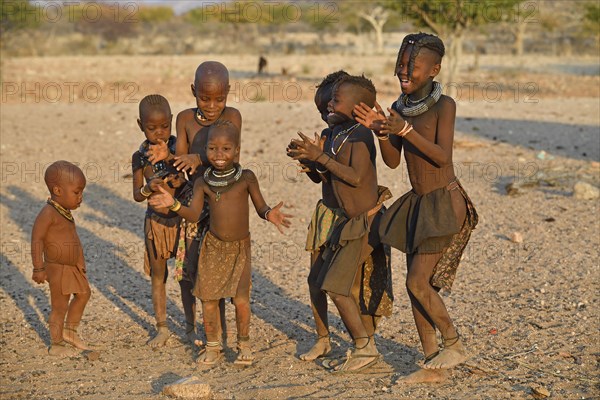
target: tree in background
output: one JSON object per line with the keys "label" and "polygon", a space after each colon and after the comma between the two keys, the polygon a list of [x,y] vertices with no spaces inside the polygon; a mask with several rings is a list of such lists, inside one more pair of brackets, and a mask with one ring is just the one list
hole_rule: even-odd
{"label": "tree in background", "polygon": [[386,6],[400,13],[413,21],[417,27],[428,28],[445,42],[447,49],[448,60],[440,78],[443,82],[453,82],[458,70],[458,62],[461,58],[464,37],[473,27],[495,22],[500,22],[503,15],[511,14],[515,6],[522,2],[522,0],[490,0],[474,1],[452,0],[420,0],[418,1],[409,1],[387,2]]}
{"label": "tree in background", "polygon": [[372,27],[375,33],[376,41],[376,53],[380,55],[383,51],[383,28],[390,16],[390,11],[379,5],[374,6],[376,7],[371,7],[370,6],[368,10],[360,11],[360,9],[357,13],[359,17],[367,21]]}

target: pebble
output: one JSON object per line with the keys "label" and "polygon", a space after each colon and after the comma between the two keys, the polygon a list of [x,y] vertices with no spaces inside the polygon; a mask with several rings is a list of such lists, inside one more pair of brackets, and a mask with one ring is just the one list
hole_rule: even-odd
{"label": "pebble", "polygon": [[588,200],[597,199],[600,195],[600,191],[597,187],[585,182],[579,181],[574,185],[573,192],[573,196],[578,199],[584,200]]}
{"label": "pebble", "polygon": [[162,393],[164,395],[182,399],[208,399],[212,397],[212,389],[207,383],[203,383],[198,377],[192,376],[185,377],[171,384],[164,387]]}
{"label": "pebble", "polygon": [[513,232],[510,237],[510,240],[514,243],[522,243],[523,241],[523,235],[519,232]]}

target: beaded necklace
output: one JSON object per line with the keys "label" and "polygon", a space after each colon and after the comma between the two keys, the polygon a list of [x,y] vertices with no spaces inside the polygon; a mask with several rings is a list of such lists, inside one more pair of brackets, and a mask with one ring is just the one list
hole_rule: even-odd
{"label": "beaded necklace", "polygon": [[442,85],[438,82],[434,81],[432,90],[425,98],[418,100],[410,100],[408,95],[402,93],[393,105],[393,108],[397,110],[403,117],[414,117],[423,114],[436,104],[442,93]]}
{"label": "beaded necklace", "polygon": [[216,195],[215,201],[219,201],[222,193],[228,191],[241,177],[243,170],[239,164],[237,164],[231,169],[222,173],[216,172],[212,166],[208,167],[204,173],[204,179],[210,188]]}
{"label": "beaded necklace", "polygon": [[[350,136],[350,134],[361,124],[357,123],[352,126],[344,130],[343,130],[336,134],[336,136],[332,138],[331,145],[331,153],[335,156],[337,155],[343,146]],[[336,150],[334,148],[335,142],[338,137],[346,133],[348,134],[343,140]]]}
{"label": "beaded necklace", "polygon": [[58,213],[68,220],[74,223],[74,219],[72,215],[71,211],[65,208],[55,201],[50,198],[47,199],[47,204],[51,205]]}
{"label": "beaded necklace", "polygon": [[220,119],[224,111],[224,109],[221,113],[217,119],[212,123],[208,125],[203,124],[208,120],[206,117],[200,109],[201,108],[196,108],[196,112],[194,113],[194,117],[197,123],[202,126],[205,127],[210,126],[216,122]]}

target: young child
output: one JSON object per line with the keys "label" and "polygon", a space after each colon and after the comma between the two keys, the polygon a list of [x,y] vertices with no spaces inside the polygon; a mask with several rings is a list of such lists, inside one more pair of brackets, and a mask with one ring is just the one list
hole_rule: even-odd
{"label": "young child", "polygon": [[[382,219],[380,230],[383,241],[406,253],[408,271],[406,284],[411,301],[414,318],[425,356],[424,368],[405,378],[405,382],[437,382],[447,379],[447,369],[462,363],[467,357],[458,333],[438,292],[442,289],[450,290],[464,249],[478,220],[475,208],[454,174],[452,153],[456,104],[450,97],[441,94],[441,85],[433,80],[438,75],[445,50],[442,41],[434,35],[420,33],[409,35],[404,39],[398,55],[395,71],[403,93],[389,110],[388,118],[376,103],[376,113],[368,103],[355,107],[358,121],[374,130],[379,140],[382,155],[386,165],[394,169],[399,165],[401,152],[403,148],[412,190],[393,203]],[[439,352],[435,329],[441,332],[443,349]]]}
{"label": "young child", "polygon": [[51,310],[48,322],[50,331],[51,343],[49,350],[50,355],[67,357],[77,355],[76,351],[66,346],[67,343],[81,350],[89,349],[79,336],[77,331],[86,305],[90,297],[91,293],[86,273],[84,254],[71,211],[79,207],[82,201],[86,180],[82,171],[75,165],[66,161],[56,161],[47,168],[44,179],[51,196],[38,215],[33,226],[31,240],[31,249],[33,268],[32,280],[40,284],[49,282],[51,301]]}
{"label": "young child", "polygon": [[[339,205],[334,192],[330,175],[327,169],[317,163],[309,163],[304,170],[313,182],[322,184],[322,199],[318,201],[310,223],[307,239],[306,250],[311,251],[311,271],[309,275],[309,285],[311,304],[317,332],[317,341],[309,351],[299,356],[301,360],[310,361],[329,354],[331,350],[327,310],[327,300],[326,295],[315,282],[315,278],[320,272],[312,267],[319,268],[324,264],[317,262],[321,259],[334,227],[343,215],[344,211]],[[360,284],[353,286],[352,296],[361,312],[361,317],[370,337],[373,338],[378,320],[383,315],[387,316],[391,315],[393,298],[392,293],[391,268],[389,254],[389,246],[378,245],[359,268]],[[328,104],[332,96],[332,90],[337,80],[349,74],[344,71],[337,71],[326,76],[318,86],[315,95],[315,104],[320,113],[323,120],[327,123],[328,109]],[[320,133],[324,148],[330,148],[332,129],[326,128]],[[324,360],[324,366],[333,367],[338,360]]]}
{"label": "young child", "polygon": [[290,227],[289,215],[280,212],[281,202],[272,209],[266,204],[260,191],[257,178],[251,170],[244,170],[235,161],[239,154],[239,130],[232,122],[222,120],[212,125],[209,132],[206,150],[207,160],[211,165],[195,182],[193,198],[189,206],[184,206],[161,187],[162,194],[155,196],[149,200],[150,204],[159,207],[168,207],[187,220],[196,221],[202,211],[205,199],[208,199],[210,214],[210,228],[202,241],[198,266],[198,272],[193,292],[202,302],[205,332],[207,339],[206,346],[198,361],[200,364],[213,366],[222,358],[222,345],[220,339],[219,304],[220,299],[232,297],[236,312],[238,358],[235,363],[241,365],[252,365],[254,358],[249,341],[249,327],[251,314],[249,299],[251,284],[249,214],[248,195],[250,197],[259,216],[275,225],[282,232],[282,227]]}
{"label": "young child", "polygon": [[[174,152],[176,139],[171,133],[172,114],[168,101],[163,96],[155,94],[144,97],[139,104],[139,114],[138,125],[145,135],[146,139],[132,156],[133,184],[133,197],[135,201],[142,202],[151,197],[159,187],[163,187],[172,194],[182,197],[185,180],[172,165],[172,161],[159,161],[152,164],[149,154],[149,146],[163,143],[167,145],[170,151]],[[144,223],[145,252],[144,265],[145,272],[151,276],[152,294],[152,301],[156,319],[157,335],[147,343],[152,347],[164,346],[170,336],[166,320],[166,280],[168,275],[167,260],[176,254],[180,216],[166,208],[148,206]]]}
{"label": "young child", "polygon": [[[292,140],[287,152],[293,159],[319,163],[318,169],[329,183],[336,202],[330,205],[342,209],[335,215],[336,221],[329,236],[311,268],[309,281],[313,303],[319,301],[316,296],[318,291],[324,291],[331,297],[354,341],[354,347],[343,364],[338,366],[337,372],[358,372],[374,364],[380,357],[373,339],[375,322],[372,314],[378,315],[377,311],[361,312],[359,293],[365,286],[362,282],[364,272],[361,267],[375,248],[380,245],[377,228],[383,201],[392,196],[387,189],[378,187],[376,169],[376,150],[371,132],[354,121],[352,110],[359,101],[374,105],[376,92],[372,82],[364,77],[352,76],[342,76],[336,82],[332,90],[332,97],[328,105],[327,123],[332,127],[323,148],[319,144],[319,137],[312,140],[299,132],[301,140]],[[391,271],[384,261],[379,291],[372,293],[371,300],[381,299],[386,295],[391,303]],[[323,339],[310,352],[310,357],[328,352],[328,337],[327,328],[324,322],[316,328],[322,332]],[[315,318],[318,324],[325,320],[322,305],[315,307]],[[328,214],[326,208],[319,213]]]}
{"label": "young child", "polygon": [[[161,160],[174,160],[174,165],[177,169],[187,172],[192,186],[195,180],[202,175],[209,165],[206,153],[206,146],[209,128],[216,122],[224,120],[232,122],[241,133],[242,121],[241,115],[237,109],[226,105],[228,94],[230,89],[228,69],[222,64],[215,61],[205,61],[196,68],[194,83],[190,86],[196,102],[196,107],[184,110],[179,113],[176,120],[176,128],[177,138],[175,155],[170,154],[164,144],[152,148],[154,159]],[[192,293],[198,264],[199,244],[209,225],[209,210],[206,202],[198,221],[182,220],[181,232],[184,250],[178,252],[177,259],[183,259],[182,265],[183,272],[180,282],[182,299],[186,322],[188,339],[193,342],[195,338],[196,322],[196,300]],[[223,331],[225,327],[225,305],[223,300],[220,304],[220,317],[222,321]],[[189,205],[192,191],[190,189],[188,198],[183,201],[184,205]],[[235,161],[239,163],[239,153]]]}

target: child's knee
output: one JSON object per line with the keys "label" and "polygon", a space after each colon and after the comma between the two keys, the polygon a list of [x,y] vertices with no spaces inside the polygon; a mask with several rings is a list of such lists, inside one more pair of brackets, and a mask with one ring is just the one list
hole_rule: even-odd
{"label": "child's knee", "polygon": [[89,290],[86,292],[80,293],[76,293],[74,296],[76,300],[81,301],[83,301],[87,303],[91,297],[91,291]]}
{"label": "child's knee", "polygon": [[248,296],[242,296],[244,295],[240,296],[237,296],[233,298],[233,303],[236,308],[245,307],[249,307],[250,303],[249,298]]}
{"label": "child's knee", "polygon": [[406,287],[409,293],[415,297],[420,298],[427,292],[429,284],[428,282],[424,282],[420,279],[418,279],[409,275],[406,280]]}
{"label": "child's knee", "polygon": [[217,313],[217,312],[219,308],[219,301],[202,301],[202,305],[204,313],[206,314],[210,314]]}

